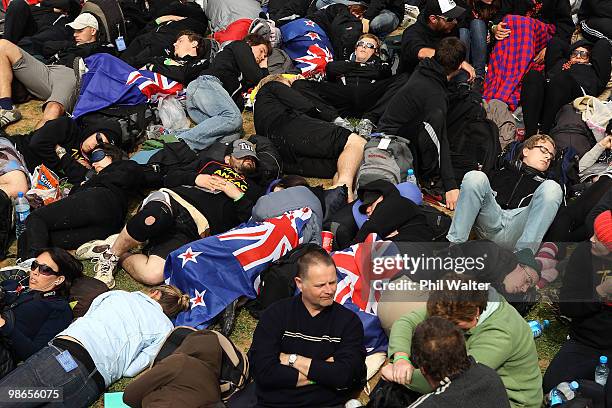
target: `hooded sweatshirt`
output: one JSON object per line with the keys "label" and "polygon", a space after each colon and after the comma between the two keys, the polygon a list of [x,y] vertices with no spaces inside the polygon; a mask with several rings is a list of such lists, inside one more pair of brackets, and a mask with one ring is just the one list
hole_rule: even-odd
{"label": "hooded sweatshirt", "polygon": [[[405,134],[416,134],[423,122],[426,122],[429,114],[434,111],[441,111],[442,116],[446,117],[448,112],[447,77],[442,66],[432,58],[425,58],[419,64],[405,85],[397,91],[390,101],[378,124],[379,131],[390,135],[400,135],[400,130]],[[439,141],[440,167],[440,174],[445,191],[458,188],[454,176],[450,155],[450,150],[446,133],[446,125],[437,136]]]}
{"label": "hooded sweatshirt", "polygon": [[146,371],[129,384],[125,390],[123,397],[124,402],[131,407],[169,407],[173,406],[188,407],[214,407],[221,402],[219,383],[219,377],[221,373],[222,350],[216,335],[209,331],[197,331],[188,335],[181,344],[172,354],[153,366],[150,370]]}
{"label": "hooded sweatshirt", "polygon": [[[512,407],[540,408],[543,398],[542,381],[537,352],[530,327],[517,311],[500,295],[490,287],[488,304],[478,321],[477,325],[465,333],[467,352],[477,361],[495,370],[504,384]],[[410,353],[412,336],[417,325],[426,319],[426,309],[422,308],[403,316],[394,324],[390,335],[388,353],[390,357],[397,352]],[[409,388],[420,393],[432,392],[431,388],[419,370],[415,370]]]}

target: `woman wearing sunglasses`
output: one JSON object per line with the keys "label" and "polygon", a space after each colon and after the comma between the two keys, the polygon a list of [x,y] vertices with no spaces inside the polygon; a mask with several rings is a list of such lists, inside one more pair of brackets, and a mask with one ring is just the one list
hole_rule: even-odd
{"label": "woman wearing sunglasses", "polygon": [[97,239],[104,239],[111,235],[119,232],[123,226],[127,211],[129,196],[143,188],[152,188],[161,187],[162,177],[150,167],[140,165],[133,161],[124,160],[124,152],[111,144],[103,144],[98,148],[94,149],[90,156],[94,174],[83,183],[72,188],[68,197],[33,211],[26,221],[26,230],[18,242],[18,253],[20,258],[29,259],[42,248],[52,245],[66,249],[75,249],[86,242]]}
{"label": "woman wearing sunglasses", "polygon": [[612,49],[608,40],[602,39],[593,44],[585,40],[578,41],[571,46],[558,38],[553,38],[549,43],[545,58],[546,76],[541,72],[531,70],[524,76],[521,95],[526,135],[530,136],[538,132],[548,134],[558,112],[562,106],[585,94],[594,96],[598,96],[603,92],[610,77],[611,71],[610,61],[612,57]]}
{"label": "woman wearing sunglasses", "polygon": [[25,360],[45,346],[55,335],[69,326],[74,316],[68,302],[68,294],[73,281],[82,276],[83,265],[66,251],[59,248],[48,248],[42,250],[32,262],[30,276],[22,279],[8,279],[0,283],[1,292],[3,296],[0,302],[0,378],[15,368],[15,363]]}

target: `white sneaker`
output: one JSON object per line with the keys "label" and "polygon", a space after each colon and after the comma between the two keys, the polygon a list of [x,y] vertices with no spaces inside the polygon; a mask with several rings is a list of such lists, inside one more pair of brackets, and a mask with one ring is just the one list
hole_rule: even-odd
{"label": "white sneaker", "polygon": [[119,234],[114,234],[103,240],[95,240],[85,243],[78,248],[75,253],[75,257],[79,260],[84,260],[93,259],[98,257],[105,251],[111,248],[117,238]]}
{"label": "white sneaker", "polygon": [[12,123],[19,121],[22,117],[20,111],[15,108],[11,110],[3,109],[0,108],[0,127],[4,127]]}
{"label": "white sneaker", "polygon": [[92,261],[95,263],[94,269],[95,275],[94,277],[99,280],[106,284],[109,289],[115,288],[115,281],[113,275],[115,269],[119,261],[119,257],[106,250],[97,258]]}
{"label": "white sneaker", "polygon": [[365,138],[367,138],[371,134],[374,127],[374,126],[373,122],[368,119],[361,119],[356,128],[356,132],[361,136]]}

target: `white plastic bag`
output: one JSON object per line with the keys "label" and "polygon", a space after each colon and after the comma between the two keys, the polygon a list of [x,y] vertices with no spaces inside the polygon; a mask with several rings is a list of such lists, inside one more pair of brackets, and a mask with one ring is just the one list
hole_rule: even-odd
{"label": "white plastic bag", "polygon": [[190,122],[180,102],[174,95],[170,95],[158,100],[158,112],[164,128],[171,131],[181,129],[185,129],[189,128]]}

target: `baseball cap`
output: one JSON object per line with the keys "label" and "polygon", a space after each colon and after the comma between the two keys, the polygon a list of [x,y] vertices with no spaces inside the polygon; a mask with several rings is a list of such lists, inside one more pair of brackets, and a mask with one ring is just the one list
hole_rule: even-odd
{"label": "baseball cap", "polygon": [[458,18],[464,14],[465,9],[457,5],[454,0],[427,0],[425,12],[426,12],[426,16],[432,15],[441,16],[452,19],[454,18]]}
{"label": "baseball cap", "polygon": [[77,16],[77,18],[71,23],[66,24],[66,26],[69,26],[75,30],[80,30],[86,27],[91,27],[97,30],[99,29],[98,21],[93,14],[89,13],[82,13]]}
{"label": "baseball cap", "polygon": [[253,157],[256,161],[258,159],[256,152],[255,145],[247,140],[242,139],[238,139],[233,142],[232,156],[236,158]]}

